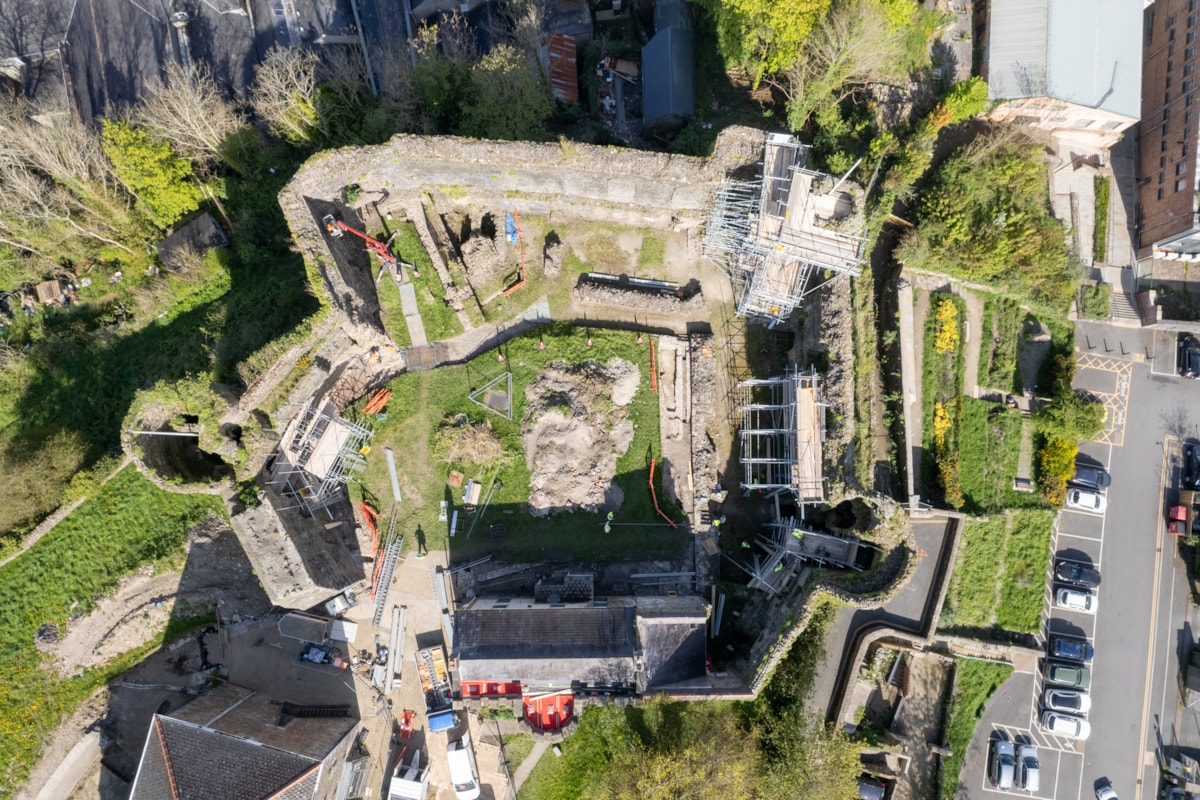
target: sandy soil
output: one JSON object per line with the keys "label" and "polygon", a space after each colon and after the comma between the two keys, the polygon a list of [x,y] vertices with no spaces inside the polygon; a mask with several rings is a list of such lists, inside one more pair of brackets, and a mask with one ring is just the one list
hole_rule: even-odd
{"label": "sandy soil", "polygon": [[552,363],[526,391],[528,405],[522,431],[531,484],[530,505],[535,517],[575,506],[593,510],[603,507],[614,511],[623,501],[622,491],[613,483],[617,461],[629,447],[634,435],[633,422],[627,418],[625,409],[637,391],[641,374],[636,366],[622,359],[613,359],[607,367],[593,362],[570,366],[560,362]]}

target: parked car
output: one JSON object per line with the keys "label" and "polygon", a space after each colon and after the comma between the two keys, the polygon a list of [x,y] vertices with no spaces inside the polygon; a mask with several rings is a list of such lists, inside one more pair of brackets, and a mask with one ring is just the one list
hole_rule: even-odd
{"label": "parked car", "polygon": [[1096,467],[1085,464],[1075,463],[1075,473],[1068,483],[1072,485],[1095,490],[1103,490],[1109,487],[1111,483],[1111,477],[1103,467]]}
{"label": "parked car", "polygon": [[1082,663],[1090,662],[1094,654],[1094,647],[1086,640],[1073,637],[1065,637],[1057,636],[1050,639],[1047,651],[1051,658]]}
{"label": "parked car", "polygon": [[993,743],[989,773],[992,784],[998,789],[1007,791],[1013,788],[1015,770],[1016,764],[1014,743],[1004,739],[996,739]]}
{"label": "parked car", "polygon": [[1193,379],[1200,377],[1200,342],[1193,334],[1181,334],[1178,339],[1177,350],[1177,367],[1179,374],[1183,377]]}
{"label": "parked car", "polygon": [[1120,800],[1115,790],[1109,781],[1096,787],[1095,793],[1096,795],[1096,800]]}
{"label": "parked car", "polygon": [[1056,594],[1056,602],[1059,607],[1070,610],[1091,614],[1095,614],[1098,603],[1097,596],[1090,591],[1067,588],[1060,588]]}
{"label": "parked car", "polygon": [[1091,588],[1097,588],[1100,584],[1100,575],[1098,571],[1074,561],[1061,560],[1056,562],[1054,575],[1055,579],[1061,582]]}
{"label": "parked car", "polygon": [[1052,711],[1048,711],[1043,714],[1041,722],[1043,727],[1049,732],[1056,735],[1060,735],[1079,740],[1086,740],[1090,734],[1090,724],[1085,720],[1068,714],[1064,714]]}
{"label": "parked car", "polygon": [[1017,761],[1017,777],[1016,784],[1018,788],[1035,794],[1040,788],[1040,767],[1037,748],[1031,744],[1023,744],[1018,748]]}
{"label": "parked car", "polygon": [[1043,697],[1043,702],[1046,708],[1050,710],[1064,712],[1072,714],[1084,715],[1090,710],[1091,704],[1090,696],[1085,692],[1074,690],[1055,688],[1046,688]]}
{"label": "parked car", "polygon": [[1090,684],[1090,670],[1086,667],[1081,665],[1047,660],[1043,666],[1046,683],[1074,689],[1086,689]]}
{"label": "parked car", "polygon": [[1105,496],[1095,491],[1070,487],[1067,492],[1066,504],[1068,508],[1100,514],[1105,513],[1107,502]]}
{"label": "parked car", "polygon": [[1185,443],[1184,449],[1182,483],[1180,489],[1200,489],[1200,444],[1193,440]]}

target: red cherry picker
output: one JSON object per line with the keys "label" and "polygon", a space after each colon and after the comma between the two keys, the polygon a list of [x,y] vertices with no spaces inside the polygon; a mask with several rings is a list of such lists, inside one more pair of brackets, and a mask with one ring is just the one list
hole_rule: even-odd
{"label": "red cherry picker", "polygon": [[420,274],[416,266],[402,261],[391,252],[388,244],[380,241],[352,227],[331,215],[326,215],[322,221],[328,234],[334,238],[342,238],[345,232],[349,232],[363,240],[368,251],[377,255],[382,263],[390,269],[394,269],[398,272],[402,266],[411,269],[414,277],[419,278]]}

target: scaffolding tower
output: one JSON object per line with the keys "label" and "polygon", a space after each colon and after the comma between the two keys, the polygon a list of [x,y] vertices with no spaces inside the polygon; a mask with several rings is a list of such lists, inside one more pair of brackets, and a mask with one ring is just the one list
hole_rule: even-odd
{"label": "scaffolding tower", "polygon": [[805,296],[843,275],[856,276],[861,272],[865,243],[864,226],[856,213],[851,193],[839,190],[845,181],[805,168],[810,148],[787,134],[769,134],[766,140],[761,178],[749,180],[728,179],[720,186],[707,222],[703,244],[704,254],[721,265],[728,273],[734,286],[738,314],[774,325],[787,320]]}
{"label": "scaffolding tower", "polygon": [[798,504],[819,503],[825,500],[822,461],[822,452],[825,429],[824,406],[819,395],[819,381],[815,370],[792,370],[783,377],[744,380],[738,384],[740,425],[740,463],[742,467],[742,488],[748,491],[766,491],[774,495],[789,490]]}
{"label": "scaffolding tower", "polygon": [[343,487],[358,473],[366,467],[366,454],[369,450],[368,441],[374,433],[370,428],[339,416],[331,403],[313,399],[289,426],[281,440],[280,449],[274,462],[268,484],[285,496],[294,498],[298,503],[295,507],[310,515],[323,510],[332,519],[328,505],[344,496]]}

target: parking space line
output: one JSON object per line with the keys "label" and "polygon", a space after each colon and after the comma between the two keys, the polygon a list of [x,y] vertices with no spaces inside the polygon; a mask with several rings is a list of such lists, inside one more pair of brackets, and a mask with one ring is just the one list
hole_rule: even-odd
{"label": "parking space line", "polygon": [[[1092,541],[1102,542],[1102,537],[1097,537],[1068,532],[1060,532],[1059,537],[1063,536]],[[1085,563],[1083,562],[1075,562],[1078,563]]]}

